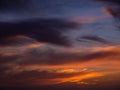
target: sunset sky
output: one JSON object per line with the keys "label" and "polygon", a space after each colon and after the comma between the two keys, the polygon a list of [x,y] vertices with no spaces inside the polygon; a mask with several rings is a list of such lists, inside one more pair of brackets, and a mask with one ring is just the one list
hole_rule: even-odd
{"label": "sunset sky", "polygon": [[120,90],[120,0],[0,0],[0,90]]}

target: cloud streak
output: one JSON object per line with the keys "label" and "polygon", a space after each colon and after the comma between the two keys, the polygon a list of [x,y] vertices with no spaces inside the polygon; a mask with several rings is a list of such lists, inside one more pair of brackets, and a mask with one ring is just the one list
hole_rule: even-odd
{"label": "cloud streak", "polygon": [[77,40],[80,41],[84,41],[85,42],[86,40],[90,41],[88,40],[98,42],[105,44],[109,44],[110,42],[98,36],[94,36],[90,35],[92,36],[89,35],[88,36],[84,36],[80,37],[81,38]]}
{"label": "cloud streak", "polygon": [[[90,50],[86,52],[87,51],[69,51],[71,52],[67,51],[61,51],[57,52],[59,51],[52,49],[41,50],[43,49],[40,50],[34,49],[29,48],[24,50],[25,51],[20,51],[23,53],[14,54],[14,52],[18,52],[13,50],[13,53],[12,51],[8,53],[8,51],[1,52],[0,60],[7,63],[7,62],[10,63],[10,62],[13,63],[20,65],[48,65],[57,65],[66,64],[77,63],[88,62],[92,60],[100,60],[106,58],[106,60],[111,59],[109,58],[114,58],[118,57],[119,60],[120,57],[119,56],[120,52],[118,48],[118,51],[116,48],[118,47],[115,47],[111,48],[103,50],[102,49],[100,50],[95,49],[97,50],[94,51]],[[12,61],[14,62],[11,62]]]}

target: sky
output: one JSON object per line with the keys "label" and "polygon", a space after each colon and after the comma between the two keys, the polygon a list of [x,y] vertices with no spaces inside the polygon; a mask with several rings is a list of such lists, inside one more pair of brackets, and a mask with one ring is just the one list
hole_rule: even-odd
{"label": "sky", "polygon": [[0,0],[0,89],[3,90],[65,90],[120,90],[120,4],[119,0]]}

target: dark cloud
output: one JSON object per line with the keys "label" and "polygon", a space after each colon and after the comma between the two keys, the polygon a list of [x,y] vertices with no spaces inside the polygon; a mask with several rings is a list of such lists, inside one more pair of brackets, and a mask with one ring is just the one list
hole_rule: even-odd
{"label": "dark cloud", "polygon": [[106,9],[111,15],[117,18],[120,18],[120,0],[101,0],[99,1],[106,2],[107,2],[107,4],[106,7],[107,5]]}
{"label": "dark cloud", "polygon": [[105,3],[106,6],[105,7],[106,12],[110,14],[110,15],[114,17],[115,21],[114,23],[115,25],[118,29],[116,30],[120,30],[120,0],[98,0],[101,1],[104,3]]}
{"label": "dark cloud", "polygon": [[29,37],[34,39],[40,42],[50,43],[60,45],[67,46],[71,45],[70,44],[67,37],[61,34],[76,27],[77,25],[76,23],[67,21],[68,20],[54,19],[39,19],[37,20],[28,20],[19,22],[1,23],[0,24],[0,29],[1,27],[0,34],[0,38],[1,42],[0,44],[4,44],[8,42],[4,40],[6,39],[5,38],[13,37],[14,36],[21,35]]}
{"label": "dark cloud", "polygon": [[109,44],[110,42],[98,36],[94,36],[90,35],[92,36],[88,35],[90,36],[83,36],[78,39],[78,41],[86,41],[87,40],[94,41],[106,44]]}

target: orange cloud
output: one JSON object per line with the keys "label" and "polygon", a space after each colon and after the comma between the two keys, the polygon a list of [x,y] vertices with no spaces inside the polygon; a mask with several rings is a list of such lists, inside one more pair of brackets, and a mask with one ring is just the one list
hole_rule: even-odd
{"label": "orange cloud", "polygon": [[43,83],[41,83],[40,84],[41,80],[36,80],[37,83],[34,83],[34,85],[52,85],[66,83],[76,83],[76,84],[84,80],[88,80],[94,78],[92,79],[99,77],[101,77],[105,75],[105,73],[89,72],[91,73],[86,73],[73,76],[69,77],[58,78],[48,79],[43,80]]}
{"label": "orange cloud", "polygon": [[80,71],[76,69],[60,69],[62,70],[57,70],[56,73],[75,73]]}
{"label": "orange cloud", "polygon": [[[17,59],[13,60],[11,60],[15,58],[10,59],[10,57],[11,56],[7,55],[2,56],[0,60],[3,65],[1,65],[1,67],[4,66],[8,68],[3,70],[6,73],[2,73],[2,75],[9,76],[10,82],[12,78],[15,84],[14,79],[15,81],[14,77],[18,77],[16,82],[21,83],[27,83],[29,87],[29,85],[37,86],[42,85],[52,85],[68,83],[81,84],[89,84],[89,82],[92,83],[92,80],[96,80],[96,78],[101,79],[96,83],[101,83],[103,80],[105,83],[104,78],[109,75],[111,77],[107,79],[113,78],[113,82],[116,82],[116,80],[112,75],[114,74],[119,75],[120,71],[120,47],[118,46],[110,46],[108,47],[96,47],[86,50],[82,51],[84,50],[79,51],[77,50],[64,50],[64,53],[60,51],[56,53],[56,52],[47,51],[47,53],[45,52],[42,54],[42,51],[40,54],[40,51],[36,57],[36,52],[34,55],[30,54],[25,52],[26,57],[25,55],[24,57],[18,56]],[[47,60],[47,64],[41,64],[41,55],[45,57],[43,58],[46,63]],[[57,64],[49,64],[52,63],[54,62],[60,62]],[[23,77],[25,79],[24,82],[22,81]],[[120,76],[116,79],[120,80]],[[4,57],[8,56],[7,59]],[[8,62],[6,62],[10,60],[12,61]],[[8,80],[4,78],[6,81]],[[26,49],[29,50],[29,48]],[[1,77],[0,77],[1,79],[3,78]],[[34,57],[35,54],[35,59]],[[62,59],[62,64],[61,62]],[[37,56],[37,60],[36,59]],[[23,62],[22,60],[23,58]]]}

